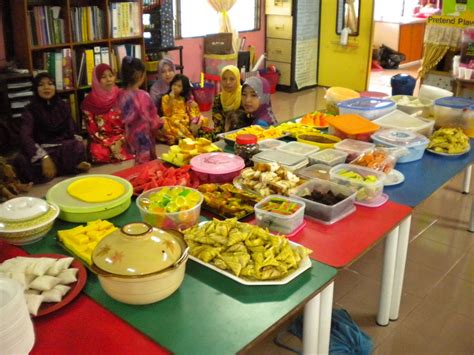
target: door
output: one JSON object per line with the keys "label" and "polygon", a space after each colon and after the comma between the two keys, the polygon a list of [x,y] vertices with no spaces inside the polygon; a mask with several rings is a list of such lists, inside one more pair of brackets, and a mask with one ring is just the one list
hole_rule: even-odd
{"label": "door", "polygon": [[358,34],[354,36],[349,36],[348,44],[344,46],[340,44],[340,39],[341,35],[337,33],[337,28],[342,28],[337,24],[338,12],[340,18],[344,17],[341,10],[341,6],[344,0],[322,0],[321,5],[321,23],[319,64],[318,73],[318,85],[330,87],[333,86],[340,86],[359,91],[367,90],[371,66],[372,52],[373,16],[374,0],[357,0],[360,4],[359,9],[358,22]]}

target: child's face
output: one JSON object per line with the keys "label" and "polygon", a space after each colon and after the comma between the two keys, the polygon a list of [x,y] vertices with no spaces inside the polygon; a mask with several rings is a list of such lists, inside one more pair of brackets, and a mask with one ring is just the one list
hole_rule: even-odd
{"label": "child's face", "polygon": [[55,95],[56,89],[54,84],[53,81],[48,78],[42,78],[40,82],[38,88],[38,95],[42,98],[46,100],[50,100]]}
{"label": "child's face", "polygon": [[178,96],[182,94],[183,90],[183,85],[181,81],[179,80],[172,84],[172,85],[171,89],[175,96]]}
{"label": "child's face", "polygon": [[171,66],[165,64],[162,69],[162,72],[161,76],[164,81],[169,84],[171,82],[175,75],[175,73],[172,68]]}
{"label": "child's face", "polygon": [[251,87],[247,86],[246,85],[242,91],[242,102],[244,109],[247,113],[252,113],[256,111],[257,111],[260,106],[260,100],[257,94]]}
{"label": "child's face", "polygon": [[115,85],[115,77],[114,73],[109,70],[105,70],[100,79],[100,84],[103,89],[110,92]]}
{"label": "child's face", "polygon": [[237,84],[237,79],[234,75],[233,73],[228,70],[223,73],[221,81],[223,90],[227,92],[233,92],[236,90],[238,83]]}

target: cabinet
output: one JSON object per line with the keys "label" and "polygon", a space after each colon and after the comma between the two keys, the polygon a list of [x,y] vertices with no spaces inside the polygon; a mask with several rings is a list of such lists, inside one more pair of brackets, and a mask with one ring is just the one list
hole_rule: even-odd
{"label": "cabinet", "polygon": [[21,116],[23,108],[28,104],[33,95],[32,88],[32,76],[28,74],[6,73],[8,74],[0,74],[0,117],[4,120],[18,120]]}
{"label": "cabinet", "polygon": [[16,0],[11,2],[11,15],[13,19],[13,37],[15,45],[15,56],[21,68],[27,69],[32,73],[47,70],[55,77],[59,94],[71,104],[72,115],[82,129],[82,120],[79,108],[82,100],[90,89],[93,66],[102,63],[110,64],[118,73],[120,68],[121,60],[126,54],[144,59],[144,48],[142,18],[142,0]]}
{"label": "cabinet", "polygon": [[317,85],[317,67],[319,30],[320,0],[266,0],[266,41],[267,65],[274,65],[280,73],[279,83],[277,89],[283,91],[293,92],[305,88]]}

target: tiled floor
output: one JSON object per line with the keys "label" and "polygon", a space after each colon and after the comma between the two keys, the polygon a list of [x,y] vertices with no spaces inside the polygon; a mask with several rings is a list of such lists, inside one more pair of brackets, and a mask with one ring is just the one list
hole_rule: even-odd
{"label": "tiled floor", "polygon": [[[380,327],[375,324],[380,284],[380,277],[383,255],[383,243],[380,243],[354,264],[340,272],[336,279],[334,298],[335,307],[345,308],[359,325],[374,340],[374,354],[474,354],[474,234],[467,232],[467,226],[473,193],[466,195],[461,194],[462,173],[416,208],[413,215],[404,286],[399,320],[386,327]],[[274,110],[280,122],[322,107],[324,93],[324,89],[318,88],[292,94],[277,92],[272,98]],[[251,350],[249,354],[289,354],[293,353],[273,344],[273,337],[283,329],[278,329]],[[107,165],[93,168],[92,172],[108,173],[131,166],[131,161],[117,165]],[[379,73],[377,78],[384,88],[379,87],[376,91],[387,90],[387,79],[395,74],[393,70],[388,73]],[[59,179],[51,183],[33,188],[33,195],[43,196],[49,187]],[[288,335],[284,338],[295,347],[301,345],[297,338]],[[162,151],[164,147],[157,147],[158,151]],[[472,186],[474,192],[474,180]]]}

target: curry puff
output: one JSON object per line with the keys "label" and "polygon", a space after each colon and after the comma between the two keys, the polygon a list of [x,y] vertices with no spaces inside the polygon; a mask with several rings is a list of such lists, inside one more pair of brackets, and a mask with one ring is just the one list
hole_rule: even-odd
{"label": "curry puff", "polygon": [[184,232],[185,239],[190,249],[190,254],[205,262],[212,264],[247,280],[272,280],[281,279],[287,276],[298,268],[301,260],[311,253],[311,250],[301,246],[292,246],[284,236],[272,235],[268,231],[257,226],[239,222],[235,219],[229,219],[224,221],[214,220],[205,224],[192,227]]}

